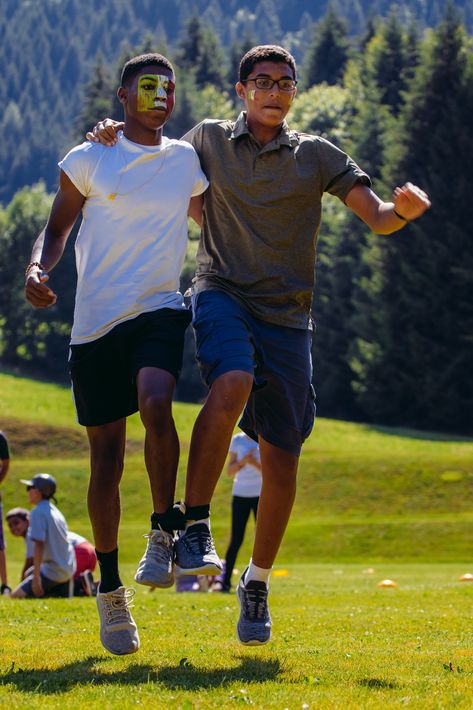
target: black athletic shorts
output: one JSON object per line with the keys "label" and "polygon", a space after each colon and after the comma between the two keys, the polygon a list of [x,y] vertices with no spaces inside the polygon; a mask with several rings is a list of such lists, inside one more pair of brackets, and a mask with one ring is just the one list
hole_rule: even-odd
{"label": "black athletic shorts", "polygon": [[135,377],[142,367],[156,367],[171,373],[177,381],[182,364],[185,331],[191,320],[191,310],[162,308],[152,312],[142,314],[132,319],[119,324],[102,337],[85,344],[71,345],[69,363],[74,402],[79,423],[85,426],[97,426],[116,421],[139,410]]}

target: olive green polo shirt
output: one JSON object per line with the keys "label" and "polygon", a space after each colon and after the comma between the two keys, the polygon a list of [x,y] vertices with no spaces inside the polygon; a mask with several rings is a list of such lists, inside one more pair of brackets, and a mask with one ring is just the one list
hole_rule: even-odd
{"label": "olive green polo shirt", "polygon": [[357,181],[370,185],[369,178],[348,155],[323,138],[290,130],[285,121],[277,138],[262,147],[248,130],[244,111],[235,122],[224,120],[204,120],[182,138],[194,146],[210,184],[204,195],[203,227],[197,257],[194,293],[214,289],[223,290],[243,300],[252,314],[259,318],[280,325],[305,329],[309,326],[315,277],[316,242],[321,220],[321,201],[324,192],[328,192],[344,200]]}

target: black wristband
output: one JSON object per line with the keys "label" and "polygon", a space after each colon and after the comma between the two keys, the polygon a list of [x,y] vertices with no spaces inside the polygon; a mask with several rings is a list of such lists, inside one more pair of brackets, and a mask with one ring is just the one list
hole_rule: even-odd
{"label": "black wristband", "polygon": [[393,211],[396,216],[397,217],[406,223],[410,221],[408,219],[404,217],[400,214],[394,209],[393,210]]}

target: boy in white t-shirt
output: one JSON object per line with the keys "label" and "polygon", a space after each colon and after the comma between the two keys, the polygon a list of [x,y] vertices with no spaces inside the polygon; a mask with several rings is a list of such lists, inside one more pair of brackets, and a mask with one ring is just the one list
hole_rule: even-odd
{"label": "boy in white t-shirt", "polygon": [[49,273],[62,257],[67,238],[76,219],[82,211],[82,222],[75,246],[78,278],[71,342],[70,369],[78,422],[87,427],[91,456],[91,475],[88,494],[88,504],[101,575],[97,604],[101,621],[101,642],[114,654],[134,653],[140,647],[137,629],[128,607],[133,591],[125,589],[119,574],[117,541],[120,513],[119,485],[123,470],[127,415],[139,410],[145,429],[145,460],[151,487],[153,510],[147,548],[134,579],[151,587],[170,587],[173,583],[173,531],[182,522],[173,507],[179,452],[179,443],[172,415],[172,398],[182,362],[184,334],[191,318],[179,289],[179,277],[187,245],[187,213],[200,221],[202,194],[208,185],[194,148],[187,143],[163,137],[163,128],[174,107],[175,74],[171,63],[160,54],[146,54],[132,59],[124,65],[117,95],[125,111],[124,129],[117,144],[111,148],[89,142],[76,147],[60,162],[60,185],[45,229],[36,240],[26,272],[26,297],[36,309],[53,306],[57,296],[47,283]]}

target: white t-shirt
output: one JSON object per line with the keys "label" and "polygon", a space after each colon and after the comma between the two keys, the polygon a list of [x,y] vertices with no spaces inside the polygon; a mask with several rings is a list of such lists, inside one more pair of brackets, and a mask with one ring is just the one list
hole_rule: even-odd
{"label": "white t-shirt", "polygon": [[104,335],[119,323],[160,308],[185,308],[179,288],[179,280],[187,245],[187,211],[190,198],[203,192],[209,186],[194,148],[185,142],[164,137],[160,146],[145,146],[134,143],[121,134],[117,144],[111,148],[87,142],[73,148],[58,165],[86,199],[82,211],[82,222],[75,246],[78,279],[71,344],[79,344],[94,340]]}
{"label": "white t-shirt", "polygon": [[[261,471],[257,467],[250,464],[245,464],[238,472],[234,479],[232,495],[241,497],[259,497],[261,489],[262,481]],[[239,461],[251,452],[258,463],[260,462],[260,454],[258,444],[244,433],[240,433],[233,436],[228,452],[236,454],[237,461]]]}
{"label": "white t-shirt", "polygon": [[76,561],[73,547],[67,537],[67,525],[63,515],[49,500],[42,499],[31,512],[28,533],[30,540],[44,542],[43,558],[40,569],[43,574],[51,580],[60,583],[66,581],[72,577],[76,568]]}

